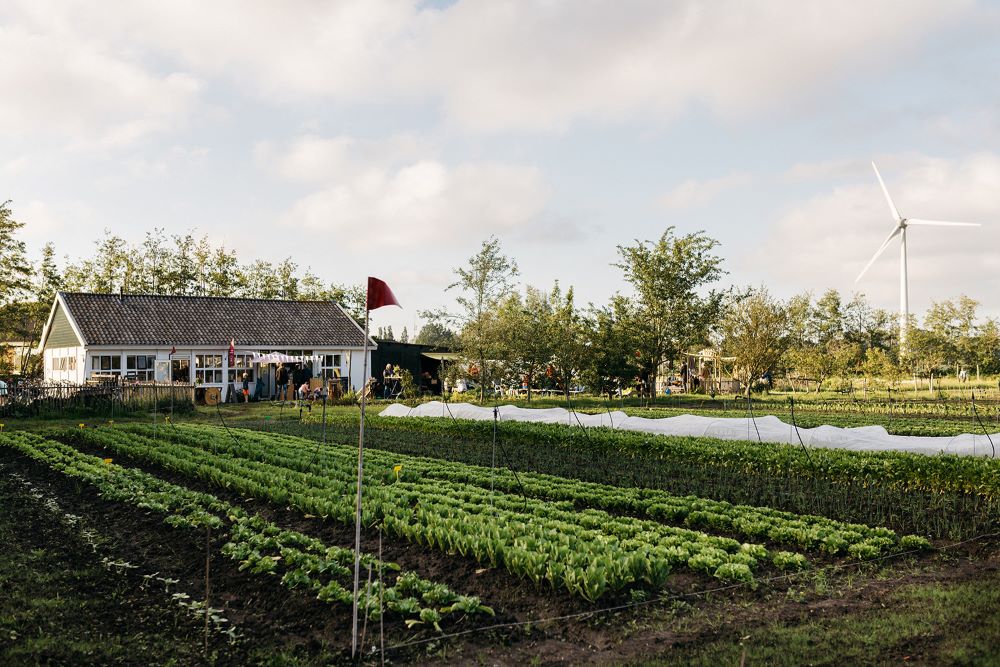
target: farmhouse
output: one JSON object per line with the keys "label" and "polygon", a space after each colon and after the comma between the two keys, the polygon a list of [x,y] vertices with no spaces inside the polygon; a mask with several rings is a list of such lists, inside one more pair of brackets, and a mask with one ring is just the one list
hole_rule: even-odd
{"label": "farmhouse", "polygon": [[[82,383],[98,377],[116,376],[125,381],[174,381],[221,389],[222,401],[246,371],[261,396],[274,396],[276,365],[259,359],[262,354],[275,353],[301,358],[292,366],[298,378],[340,378],[343,384],[357,390],[362,384],[363,329],[337,304],[329,301],[293,301],[213,297],[59,292],[55,299],[40,341],[45,381]],[[234,363],[230,364],[229,343],[234,342]]]}

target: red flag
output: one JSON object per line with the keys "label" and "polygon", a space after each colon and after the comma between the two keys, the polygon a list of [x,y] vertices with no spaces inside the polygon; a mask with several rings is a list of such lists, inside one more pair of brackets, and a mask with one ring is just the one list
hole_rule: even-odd
{"label": "red flag", "polygon": [[176,353],[176,347],[174,346],[172,346],[170,353],[171,355],[175,353]]}
{"label": "red flag", "polygon": [[228,352],[228,366],[234,366],[236,361],[235,348],[235,340],[231,339]]}
{"label": "red flag", "polygon": [[373,277],[369,277],[367,289],[367,310],[374,310],[385,306],[392,305],[400,306],[395,296],[387,284],[383,281]]}

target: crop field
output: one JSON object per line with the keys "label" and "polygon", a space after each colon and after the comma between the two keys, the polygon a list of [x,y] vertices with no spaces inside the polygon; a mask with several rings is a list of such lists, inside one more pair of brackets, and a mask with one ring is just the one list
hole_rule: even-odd
{"label": "crop field", "polygon": [[[365,463],[360,597],[362,663],[610,664],[815,662],[832,659],[829,648],[880,631],[890,640],[868,649],[874,662],[998,659],[991,641],[999,622],[964,618],[992,605],[988,586],[958,607],[942,604],[936,612],[942,623],[966,622],[957,636],[911,621],[923,594],[946,600],[975,581],[1000,583],[1000,465],[992,459],[845,452],[525,424],[374,418],[369,423]],[[62,425],[0,431],[4,505],[24,505],[34,518],[26,525],[17,512],[3,513],[1,529],[18,537],[20,559],[64,560],[123,595],[120,608],[58,581],[110,626],[106,642],[87,641],[51,609],[0,609],[0,653],[14,662],[233,664],[350,664],[357,423],[356,412],[327,419],[246,418],[236,424],[138,422]],[[37,585],[2,572],[15,600],[28,600]],[[122,608],[145,608],[142,618],[123,617]]]}

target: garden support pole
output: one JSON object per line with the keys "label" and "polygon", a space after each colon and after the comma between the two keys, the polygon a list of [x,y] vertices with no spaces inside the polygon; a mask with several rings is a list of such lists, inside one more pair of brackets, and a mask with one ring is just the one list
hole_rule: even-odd
{"label": "garden support pole", "polygon": [[366,308],[363,349],[363,371],[359,431],[357,483],[354,570],[352,634],[352,657],[357,656],[358,630],[358,605],[360,562],[360,552],[362,509],[363,450],[367,388],[369,319],[370,311]]}

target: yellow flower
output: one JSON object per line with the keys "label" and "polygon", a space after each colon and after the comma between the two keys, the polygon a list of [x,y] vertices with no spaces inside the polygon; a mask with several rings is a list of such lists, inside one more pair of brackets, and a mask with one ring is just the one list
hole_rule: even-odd
{"label": "yellow flower", "polygon": [[78,423],[79,428],[83,429],[85,428],[85,424],[84,423],[80,423],[79,425]]}
{"label": "yellow flower", "polygon": [[107,423],[110,425],[114,425],[114,420],[109,420]]}
{"label": "yellow flower", "polygon": [[103,463],[110,466],[113,460],[112,458],[104,458],[103,461]]}
{"label": "yellow flower", "polygon": [[397,482],[399,479],[399,475],[404,465],[400,464],[393,467],[393,471],[395,474]]}
{"label": "yellow flower", "polygon": [[2,431],[5,425],[6,424],[0,423],[0,431]]}

